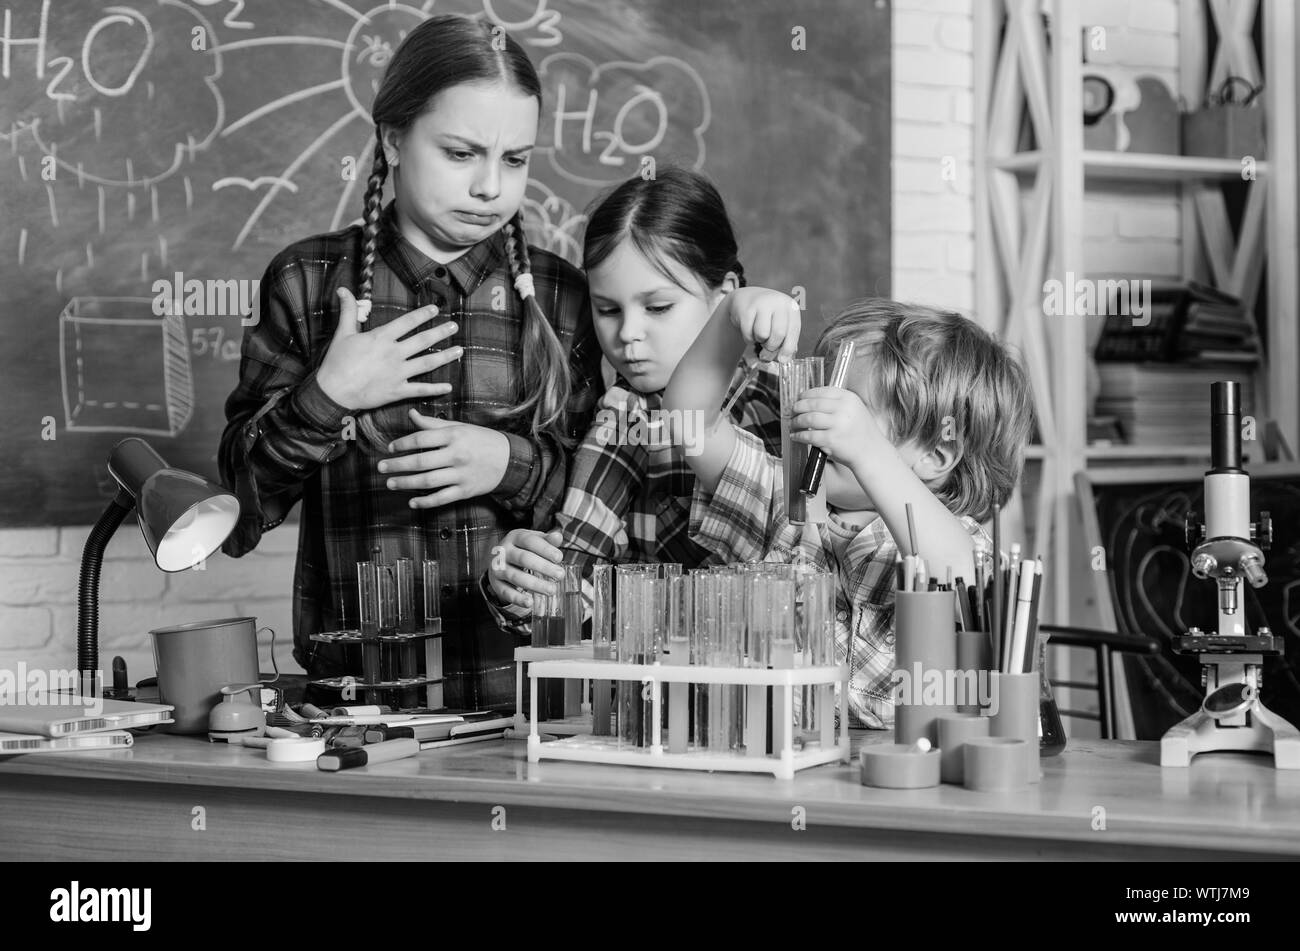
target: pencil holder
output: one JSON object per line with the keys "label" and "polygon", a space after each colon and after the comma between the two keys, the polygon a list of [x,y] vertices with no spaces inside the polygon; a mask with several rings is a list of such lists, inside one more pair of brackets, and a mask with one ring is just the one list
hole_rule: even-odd
{"label": "pencil holder", "polygon": [[1037,760],[1035,747],[1019,738],[997,737],[977,737],[969,739],[962,747],[964,782],[966,788],[979,791],[1005,791],[1025,788],[1027,784],[1025,763],[1031,759]]}
{"label": "pencil holder", "polygon": [[990,719],[976,714],[958,713],[939,717],[937,723],[940,758],[940,774],[942,782],[960,784],[964,781],[964,745],[973,739],[989,737]]}
{"label": "pencil holder", "polygon": [[949,591],[921,592],[897,592],[895,604],[895,742],[909,746],[924,737],[937,747],[936,719],[956,712],[953,687],[957,665],[953,593]]}
{"label": "pencil holder", "polygon": [[1033,783],[1039,782],[1039,701],[1040,687],[1038,673],[1013,674],[994,672],[991,678],[991,692],[990,703],[991,721],[990,736],[995,737],[1022,739],[1033,755],[1025,757],[1026,781]]}
{"label": "pencil holder", "polygon": [[913,745],[893,744],[883,744],[863,748],[860,753],[860,780],[863,785],[885,788],[907,789],[932,787],[940,784],[940,753],[934,749],[922,752]]}
{"label": "pencil holder", "polygon": [[983,703],[980,692],[981,686],[986,685],[992,668],[991,652],[991,643],[987,632],[979,631],[958,631],[957,636],[957,668],[963,673],[961,682],[965,689],[964,697],[957,698],[966,702],[957,702],[956,712],[976,714],[982,712]]}

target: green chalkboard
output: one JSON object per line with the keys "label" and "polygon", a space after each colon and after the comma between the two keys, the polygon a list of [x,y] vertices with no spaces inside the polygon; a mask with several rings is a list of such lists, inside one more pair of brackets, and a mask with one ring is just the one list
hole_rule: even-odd
{"label": "green chalkboard", "polygon": [[[408,30],[434,11],[491,17],[523,44],[542,74],[545,102],[525,211],[530,239],[577,262],[587,206],[599,193],[641,169],[642,156],[701,169],[717,180],[736,222],[747,274],[755,284],[806,289],[810,340],[831,313],[851,298],[888,292],[890,249],[890,14],[887,4],[846,0],[467,0],[407,4],[348,0],[143,0],[110,6],[93,0],[10,3],[0,79],[0,281],[0,377],[7,406],[0,418],[6,465],[0,468],[0,525],[78,524],[92,522],[111,491],[104,461],[114,442],[129,434],[143,434],[170,463],[213,476],[226,396],[235,384],[246,299],[274,253],[297,238],[346,226],[359,217],[373,134],[368,109],[388,55]],[[181,283],[180,307],[158,303],[175,288],[155,282]]]}

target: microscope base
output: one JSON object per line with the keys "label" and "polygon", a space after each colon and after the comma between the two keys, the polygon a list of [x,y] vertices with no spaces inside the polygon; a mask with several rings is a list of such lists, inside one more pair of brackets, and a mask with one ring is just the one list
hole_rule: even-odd
{"label": "microscope base", "polygon": [[1161,740],[1161,767],[1189,767],[1193,756],[1202,752],[1230,751],[1271,753],[1277,769],[1300,769],[1300,732],[1287,721],[1256,702],[1249,710],[1247,726],[1220,726],[1219,721],[1202,710],[1198,711],[1169,729]]}

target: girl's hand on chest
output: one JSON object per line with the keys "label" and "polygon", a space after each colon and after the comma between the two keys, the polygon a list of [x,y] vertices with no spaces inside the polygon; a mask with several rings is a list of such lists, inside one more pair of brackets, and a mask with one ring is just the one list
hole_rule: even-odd
{"label": "girl's hand on chest", "polygon": [[388,449],[393,455],[379,463],[379,472],[389,476],[387,487],[395,491],[435,490],[430,494],[411,498],[411,508],[433,508],[453,502],[485,495],[496,489],[506,474],[510,457],[510,443],[504,433],[473,424],[442,420],[411,410],[410,417],[419,430],[392,442]]}
{"label": "girl's hand on chest", "polygon": [[369,410],[406,399],[424,399],[447,395],[452,388],[447,383],[415,383],[414,379],[462,357],[462,347],[430,350],[454,334],[458,326],[449,322],[418,333],[410,333],[437,315],[437,307],[418,308],[374,330],[360,332],[356,301],[346,289],[340,288],[340,317],[336,331],[317,374],[317,384],[333,401],[350,410]]}

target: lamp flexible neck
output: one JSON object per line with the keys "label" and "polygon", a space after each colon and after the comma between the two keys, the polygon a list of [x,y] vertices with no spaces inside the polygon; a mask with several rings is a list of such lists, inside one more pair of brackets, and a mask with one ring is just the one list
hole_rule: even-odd
{"label": "lamp flexible neck", "polygon": [[88,536],[81,561],[78,592],[78,636],[77,649],[78,667],[83,695],[91,696],[85,692],[89,689],[92,693],[98,689],[99,670],[98,647],[98,593],[103,554],[114,533],[135,505],[129,494],[123,491],[118,494],[101,515]]}

